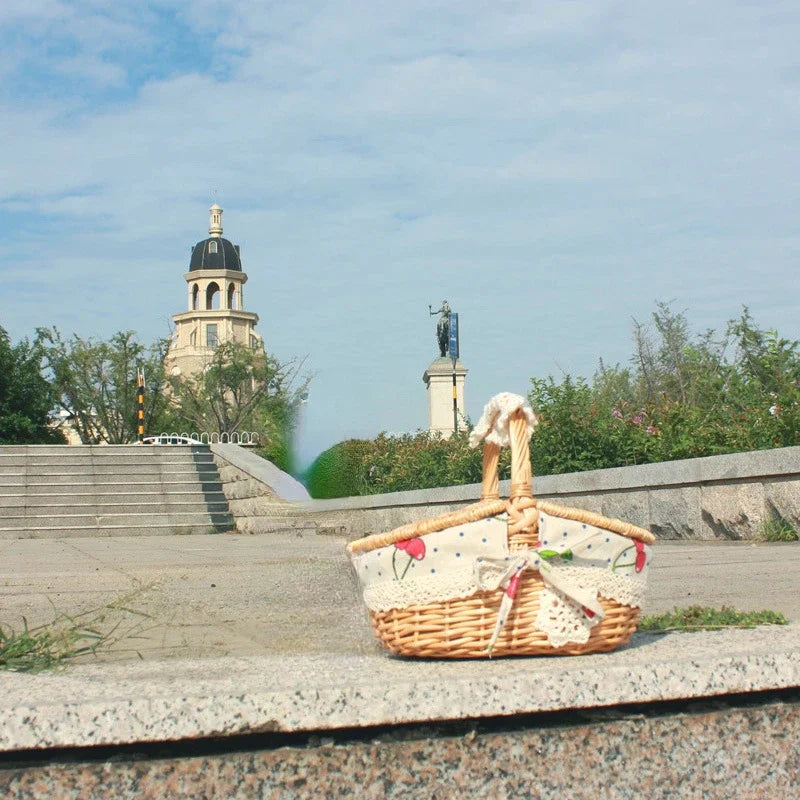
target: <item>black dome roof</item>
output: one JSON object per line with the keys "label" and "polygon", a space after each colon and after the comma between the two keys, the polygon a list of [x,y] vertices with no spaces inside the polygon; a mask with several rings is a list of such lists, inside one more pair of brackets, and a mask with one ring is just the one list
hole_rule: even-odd
{"label": "black dome roof", "polygon": [[193,247],[190,260],[189,271],[193,271],[206,269],[213,270],[222,269],[242,271],[239,247],[228,240],[218,236],[205,239],[199,242]]}

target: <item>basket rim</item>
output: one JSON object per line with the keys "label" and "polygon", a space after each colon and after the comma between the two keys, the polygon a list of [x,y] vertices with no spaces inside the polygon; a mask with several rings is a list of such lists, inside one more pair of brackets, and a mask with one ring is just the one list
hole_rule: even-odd
{"label": "basket rim", "polygon": [[[483,500],[455,511],[400,526],[387,532],[380,532],[354,540],[347,545],[347,550],[350,555],[360,554],[384,547],[406,539],[420,537],[455,526],[490,518],[507,511],[508,505],[505,500]],[[517,508],[534,508],[552,516],[568,519],[606,529],[632,539],[638,540],[646,544],[653,544],[656,540],[656,536],[646,529],[618,519],[606,517],[598,513],[527,498],[520,498],[513,502]]]}
{"label": "basket rim", "polygon": [[607,517],[599,513],[571,507],[567,507],[545,501],[540,500],[536,502],[538,510],[553,516],[577,521],[597,527],[603,528],[627,537],[641,541],[646,544],[653,544],[657,538],[654,534],[646,529],[616,518]]}
{"label": "basket rim", "polygon": [[396,542],[429,534],[454,526],[489,518],[506,511],[506,501],[496,499],[494,500],[482,500],[451,512],[405,524],[389,531],[376,533],[354,540],[347,545],[347,550],[351,555],[366,552],[396,543]]}

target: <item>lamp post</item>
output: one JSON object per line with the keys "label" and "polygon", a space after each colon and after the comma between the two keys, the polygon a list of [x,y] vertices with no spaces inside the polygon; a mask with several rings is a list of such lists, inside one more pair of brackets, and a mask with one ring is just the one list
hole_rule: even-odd
{"label": "lamp post", "polygon": [[137,371],[137,425],[138,443],[143,445],[144,437],[144,399],[145,383],[144,370],[140,367]]}

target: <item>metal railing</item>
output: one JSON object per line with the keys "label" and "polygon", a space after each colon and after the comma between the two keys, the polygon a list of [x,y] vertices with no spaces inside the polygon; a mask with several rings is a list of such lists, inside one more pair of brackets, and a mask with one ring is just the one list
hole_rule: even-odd
{"label": "metal railing", "polygon": [[260,442],[259,433],[252,431],[236,431],[231,433],[205,432],[162,432],[161,434],[144,437],[144,443],[166,445],[205,444],[228,443],[248,447],[257,446]]}

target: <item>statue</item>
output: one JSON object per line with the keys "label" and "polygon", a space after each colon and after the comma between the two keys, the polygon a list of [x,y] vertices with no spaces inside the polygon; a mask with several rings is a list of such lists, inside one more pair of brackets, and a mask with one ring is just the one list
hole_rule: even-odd
{"label": "statue", "polygon": [[434,311],[429,304],[429,315],[441,314],[437,324],[437,338],[441,357],[446,357],[449,349],[450,323],[450,316],[451,310],[447,301],[443,300],[441,309]]}

